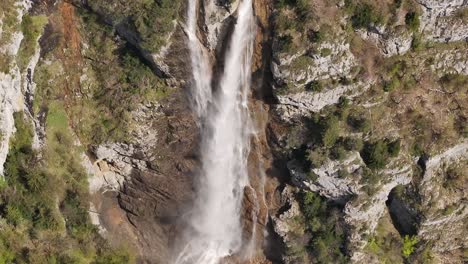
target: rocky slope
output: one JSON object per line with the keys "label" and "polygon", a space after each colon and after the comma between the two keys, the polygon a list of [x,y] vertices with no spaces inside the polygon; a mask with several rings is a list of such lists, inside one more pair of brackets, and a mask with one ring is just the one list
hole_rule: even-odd
{"label": "rocky slope", "polygon": [[[242,217],[244,236],[253,242],[246,260],[240,256],[225,259],[225,263],[457,263],[466,263],[467,225],[468,99],[467,1],[391,0],[373,1],[282,1],[254,0],[257,27],[252,72],[252,92],[249,105],[256,130],[252,138],[249,165],[250,188],[244,190]],[[0,9],[0,173],[3,177],[0,187],[0,227],[7,232],[0,236],[0,259],[12,262],[57,261],[61,263],[170,263],[173,247],[186,223],[185,214],[193,201],[199,158],[199,131],[190,107],[190,69],[185,29],[186,3],[182,1],[117,1],[8,0]],[[202,0],[199,16],[200,39],[213,61],[223,57],[236,15],[237,1]],[[215,76],[223,69],[213,68]]]}

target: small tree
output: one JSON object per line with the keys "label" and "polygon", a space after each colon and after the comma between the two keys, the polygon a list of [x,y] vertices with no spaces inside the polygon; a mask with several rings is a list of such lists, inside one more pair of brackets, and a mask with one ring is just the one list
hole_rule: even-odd
{"label": "small tree", "polygon": [[383,168],[386,164],[386,163],[388,156],[388,147],[386,143],[382,140],[380,140],[374,143],[366,143],[361,153],[363,159],[369,168],[374,169],[378,169]]}

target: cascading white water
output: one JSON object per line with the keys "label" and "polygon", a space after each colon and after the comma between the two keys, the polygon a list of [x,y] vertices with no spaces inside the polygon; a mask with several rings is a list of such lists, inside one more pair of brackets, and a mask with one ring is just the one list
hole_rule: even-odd
{"label": "cascading white water", "polygon": [[192,107],[195,111],[199,120],[206,118],[207,114],[208,105],[212,98],[211,85],[212,76],[208,57],[207,53],[197,36],[197,0],[188,0],[187,23],[186,32],[188,36],[192,70],[193,77],[192,90],[192,95],[191,99],[192,103]]}
{"label": "cascading white water", "polygon": [[201,157],[202,165],[194,210],[190,217],[190,230],[187,231],[185,245],[175,260],[176,264],[216,264],[223,258],[239,252],[242,246],[242,225],[240,219],[244,187],[249,184],[247,165],[247,160],[250,149],[251,124],[248,106],[248,94],[250,89],[251,75],[251,66],[255,33],[255,27],[252,0],[242,0],[238,7],[237,14],[237,19],[226,54],[224,70],[216,94],[212,95],[204,89],[210,88],[206,81],[205,69],[209,68],[203,52],[203,48],[196,38],[196,1],[189,0],[189,19],[188,28],[189,33],[198,44],[190,43],[191,47],[192,64],[194,81],[195,109],[204,122],[202,134]]}

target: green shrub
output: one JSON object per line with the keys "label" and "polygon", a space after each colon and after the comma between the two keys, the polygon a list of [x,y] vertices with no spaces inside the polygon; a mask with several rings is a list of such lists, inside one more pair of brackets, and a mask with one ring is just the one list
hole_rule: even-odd
{"label": "green shrub", "polygon": [[321,92],[323,89],[322,83],[321,82],[317,80],[314,80],[305,85],[305,89],[308,91],[317,92]]}
{"label": "green shrub", "polygon": [[357,29],[362,28],[367,28],[374,24],[378,24],[382,23],[383,18],[379,14],[375,12],[374,8],[370,4],[364,3],[355,4],[350,0],[345,1],[347,8],[352,14],[351,18],[352,26]]}
{"label": "green shrub", "polygon": [[355,138],[349,137],[351,138],[346,138],[344,141],[344,146],[346,150],[351,151],[361,151],[364,145],[364,144],[361,138]]}
{"label": "green shrub", "polygon": [[341,178],[346,178],[351,174],[347,171],[349,170],[344,169],[340,169],[337,174],[338,177]]}
{"label": "green shrub", "polygon": [[307,36],[310,42],[311,41],[313,43],[319,43],[323,41],[325,37],[325,35],[323,31],[320,31],[310,30]]}
{"label": "green shrub", "polygon": [[413,37],[411,44],[411,48],[414,52],[415,51],[421,50],[422,46],[422,39],[420,35],[419,34],[415,34]]}
{"label": "green shrub", "polygon": [[32,126],[24,117],[22,112],[15,113],[14,118],[17,131],[10,143],[11,147],[5,165],[5,176],[6,182],[0,190],[0,217],[6,220],[0,220],[0,264],[3,259],[8,263],[56,263],[73,263],[77,261],[89,263],[102,258],[110,263],[133,263],[125,251],[119,252],[116,257],[112,256],[107,246],[99,236],[96,227],[91,224],[88,211],[89,202],[88,197],[87,177],[80,164],[80,153],[76,149],[67,126],[68,122],[63,110],[56,104],[52,104],[46,120],[46,141],[41,155],[32,150]]}
{"label": "green shrub", "polygon": [[370,120],[366,117],[365,112],[355,111],[348,116],[347,121],[348,125],[350,125],[353,130],[365,133],[369,132],[371,128],[371,124]]}
{"label": "green shrub", "polygon": [[379,140],[375,142],[366,142],[362,151],[361,150],[361,155],[364,161],[369,168],[374,169],[379,169],[383,168],[387,164],[388,154],[388,147],[386,142],[382,140]]}
{"label": "green shrub", "polygon": [[294,47],[293,41],[292,37],[288,34],[287,34],[279,37],[278,40],[279,49],[281,52],[285,52],[288,53],[293,51]]}
{"label": "green shrub", "polygon": [[400,82],[398,78],[395,77],[391,79],[391,80],[384,83],[383,90],[386,92],[390,92],[400,87]]}
{"label": "green shrub", "polygon": [[47,16],[36,16],[24,15],[22,22],[21,27],[24,37],[22,41],[21,41],[18,59],[18,64],[21,69],[24,69],[32,56],[33,56],[36,48],[38,39],[42,33],[45,26],[48,22]]}
{"label": "green shrub", "polygon": [[308,159],[310,161],[311,165],[313,168],[317,168],[321,166],[325,163],[326,159],[326,154],[321,150],[317,149],[309,152]]}
{"label": "green shrub", "polygon": [[345,159],[347,154],[345,147],[340,144],[335,144],[335,146],[331,149],[331,153],[330,153],[332,158],[336,160],[340,160],[340,161]]}
{"label": "green shrub", "polygon": [[414,32],[418,31],[420,25],[420,21],[419,16],[416,12],[410,12],[406,14],[405,19],[406,24],[410,30],[414,31]]}
{"label": "green shrub", "polygon": [[413,253],[415,249],[415,245],[419,242],[419,239],[415,236],[411,236],[405,235],[403,240],[403,244],[402,253],[405,258],[407,258]]}
{"label": "green shrub", "polygon": [[336,116],[332,115],[328,117],[326,117],[323,121],[323,123],[321,131],[321,135],[322,143],[324,147],[329,148],[333,146],[338,139],[340,133],[339,120]]}
{"label": "green shrub", "polygon": [[311,233],[312,239],[310,239],[308,248],[310,249],[312,258],[314,259],[313,263],[346,263],[347,259],[344,253],[344,229],[341,225],[339,217],[339,210],[332,205],[327,203],[323,198],[311,192],[302,192],[299,196],[300,206],[304,216],[307,229],[307,231]]}
{"label": "green shrub", "polygon": [[398,139],[394,141],[389,143],[388,146],[388,152],[391,157],[397,157],[399,154],[401,146],[401,141],[402,140]]}
{"label": "green shrub", "polygon": [[307,178],[310,182],[314,182],[318,180],[317,179],[320,177],[317,174],[312,171],[311,171],[307,174]]}

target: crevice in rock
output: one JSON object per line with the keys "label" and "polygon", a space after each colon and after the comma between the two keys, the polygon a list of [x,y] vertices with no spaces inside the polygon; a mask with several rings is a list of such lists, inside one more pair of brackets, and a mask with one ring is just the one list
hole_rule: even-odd
{"label": "crevice in rock", "polygon": [[266,227],[267,234],[265,237],[265,241],[263,249],[266,258],[274,264],[284,263],[282,257],[285,253],[286,249],[286,245],[283,240],[274,230],[274,229],[271,217],[269,217]]}
{"label": "crevice in rock", "polygon": [[[406,187],[406,189],[402,186],[396,186],[390,193],[386,202],[387,207],[391,217],[392,222],[394,226],[401,236],[410,235],[416,235],[418,231],[418,223],[419,221],[417,213],[409,204],[408,202],[403,199],[403,197],[408,197],[409,200],[412,195]],[[403,196],[401,192],[405,192]]]}

